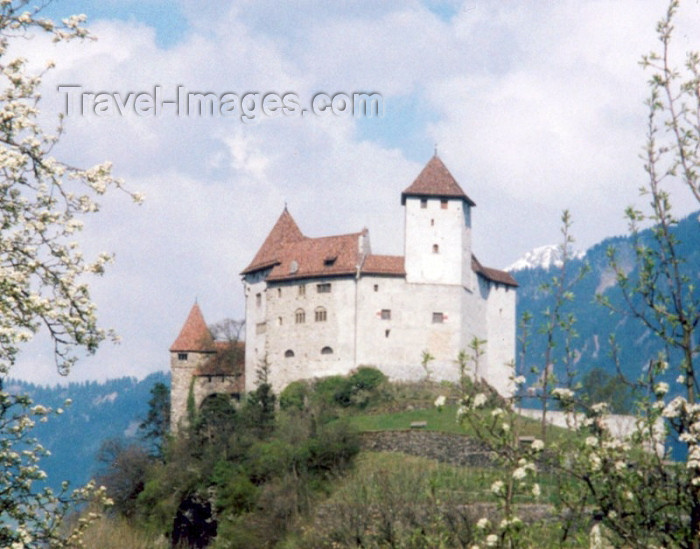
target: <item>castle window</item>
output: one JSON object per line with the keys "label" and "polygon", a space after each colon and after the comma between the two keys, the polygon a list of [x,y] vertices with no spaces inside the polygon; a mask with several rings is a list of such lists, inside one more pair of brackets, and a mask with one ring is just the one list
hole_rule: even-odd
{"label": "castle window", "polygon": [[282,289],[280,288],[278,288],[278,297],[281,297],[282,295]]}
{"label": "castle window", "polygon": [[283,324],[283,317],[278,317],[278,326],[282,326]]}
{"label": "castle window", "polygon": [[390,334],[390,329],[386,329],[385,332],[385,338],[388,338]]}
{"label": "castle window", "polygon": [[300,296],[305,296],[305,288],[306,290],[305,284],[300,284],[298,288],[299,289],[298,294]]}
{"label": "castle window", "polygon": [[434,219],[431,219],[431,223],[430,221],[431,226],[434,226]]}
{"label": "castle window", "polygon": [[327,313],[326,309],[322,307],[318,307],[315,311],[315,321],[318,322],[325,322],[327,319]]}
{"label": "castle window", "polygon": [[331,347],[327,346],[326,346],[321,349],[321,354],[324,355],[328,355],[333,354],[333,350]]}
{"label": "castle window", "polygon": [[439,245],[437,244],[433,244],[432,249],[433,253],[435,254],[439,253]]}
{"label": "castle window", "polygon": [[432,322],[435,323],[443,323],[444,321],[444,314],[441,312],[434,312],[432,315]]}
{"label": "castle window", "polygon": [[378,292],[379,289],[379,285],[378,284],[374,284],[374,292]]}
{"label": "castle window", "polygon": [[262,298],[261,293],[257,293],[256,296],[256,306],[261,306]]}
{"label": "castle window", "polygon": [[331,291],[331,283],[319,283],[321,284],[317,284],[317,293],[330,293]]}
{"label": "castle window", "polygon": [[296,324],[300,324],[305,323],[305,313],[303,309],[297,309],[295,313],[295,322]]}
{"label": "castle window", "polygon": [[289,349],[285,351],[284,356],[286,358],[293,358],[295,355],[293,350]]}
{"label": "castle window", "polygon": [[442,199],[441,202],[441,209],[447,209],[448,207],[448,200],[446,199]]}
{"label": "castle window", "polygon": [[266,322],[256,323],[256,334],[261,334],[265,333],[266,329]]}
{"label": "castle window", "polygon": [[188,354],[186,353],[178,353],[177,357],[179,361],[186,361],[188,358]]}
{"label": "castle window", "polygon": [[420,200],[420,207],[423,209],[427,208],[427,199],[424,198]]}
{"label": "castle window", "polygon": [[328,257],[324,259],[324,266],[327,267],[333,266],[336,261],[337,257],[338,256],[331,256],[333,257]]}
{"label": "castle window", "polygon": [[382,309],[381,312],[381,319],[384,320],[390,320],[391,318],[391,310],[389,309]]}

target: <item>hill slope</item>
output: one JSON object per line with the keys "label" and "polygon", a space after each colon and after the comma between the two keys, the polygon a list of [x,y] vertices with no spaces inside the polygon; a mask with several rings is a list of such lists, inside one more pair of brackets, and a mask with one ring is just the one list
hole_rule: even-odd
{"label": "hill slope", "polygon": [[[59,416],[52,416],[47,423],[37,423],[32,433],[52,454],[40,462],[48,477],[48,484],[54,489],[59,488],[62,481],[67,480],[75,487],[86,483],[97,470],[96,454],[103,440],[118,437],[134,440],[139,425],[147,413],[151,389],[155,383],[160,382],[169,385],[170,381],[169,375],[163,372],[157,372],[140,381],[133,378],[121,378],[100,383],[96,382],[71,383],[66,386],[45,387],[10,379],[4,382],[6,391],[17,394],[28,394],[35,403],[54,408],[65,407],[65,413]],[[72,399],[72,404],[68,407],[64,406],[65,399]]]}
{"label": "hill slope", "polygon": [[[581,376],[596,366],[614,374],[615,367],[610,355],[609,335],[613,335],[620,348],[619,358],[621,371],[635,379],[646,370],[650,361],[663,349],[663,344],[639,320],[627,315],[615,313],[595,302],[596,293],[603,293],[614,306],[620,309],[627,309],[620,291],[616,286],[615,275],[608,262],[607,251],[611,247],[616,250],[621,264],[630,271],[629,276],[636,277],[633,242],[630,237],[613,237],[605,240],[589,249],[582,258],[571,260],[568,273],[576,273],[585,262],[590,266],[590,272],[573,288],[574,299],[563,308],[576,316],[576,330],[579,334],[574,344],[577,354],[576,369]],[[524,366],[519,363],[520,372],[528,377],[528,384],[534,383],[537,376],[528,372],[533,365],[542,370],[546,345],[545,339],[536,330],[542,327],[544,311],[555,303],[553,297],[541,289],[542,284],[551,282],[553,276],[560,276],[560,269],[555,266],[544,268],[523,269],[512,273],[520,285],[517,304],[517,316],[519,320],[526,310],[534,315],[534,335],[529,338],[529,345]],[[696,213],[679,222],[673,229],[673,233],[679,244],[677,249],[680,256],[684,258],[683,271],[692,281],[700,280],[700,216]],[[559,379],[563,379],[563,340],[558,336],[554,356],[554,370]],[[653,247],[650,229],[640,233],[641,241]],[[694,291],[694,302],[700,301],[700,288],[696,287]]]}

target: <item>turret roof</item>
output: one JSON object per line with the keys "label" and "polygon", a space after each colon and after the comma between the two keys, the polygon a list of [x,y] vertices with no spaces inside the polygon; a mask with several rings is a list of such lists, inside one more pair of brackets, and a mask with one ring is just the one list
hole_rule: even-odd
{"label": "turret roof", "polygon": [[279,252],[292,243],[299,242],[305,239],[303,235],[286,207],[285,208],[259,250],[250,264],[243,270],[241,274],[246,274],[267,267],[273,266],[279,262]]}
{"label": "turret roof", "polygon": [[178,336],[170,348],[170,352],[215,352],[214,342],[200,309],[196,302],[191,309],[189,314]]}
{"label": "turret roof", "polygon": [[430,160],[410,186],[402,192],[401,199],[403,205],[407,196],[453,198],[460,198],[465,201],[471,206],[476,205],[464,192],[442,161],[436,154]]}

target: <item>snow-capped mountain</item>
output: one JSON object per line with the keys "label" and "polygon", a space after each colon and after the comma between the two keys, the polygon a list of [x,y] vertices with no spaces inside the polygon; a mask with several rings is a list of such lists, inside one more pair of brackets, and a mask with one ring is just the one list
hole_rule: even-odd
{"label": "snow-capped mountain", "polygon": [[[556,245],[545,245],[534,249],[528,252],[522,257],[506,268],[505,270],[511,272],[541,267],[547,269],[553,266],[559,267],[562,263],[561,259],[562,251],[560,246]],[[579,251],[569,250],[569,259],[579,259],[585,256],[585,251]]]}

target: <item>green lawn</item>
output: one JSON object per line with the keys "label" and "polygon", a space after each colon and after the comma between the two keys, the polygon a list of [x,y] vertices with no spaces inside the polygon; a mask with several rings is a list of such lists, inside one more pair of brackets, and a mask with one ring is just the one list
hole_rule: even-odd
{"label": "green lawn", "polygon": [[[474,435],[467,421],[460,424],[457,420],[457,405],[447,405],[441,411],[434,407],[399,412],[385,413],[368,413],[355,415],[348,417],[349,422],[360,431],[377,431],[410,429],[413,422],[426,422],[425,430]],[[519,417],[515,426],[518,430],[519,436],[528,436],[541,437],[541,426],[538,421]],[[551,437],[555,439],[561,436],[566,430],[550,426],[549,431]],[[480,410],[480,414],[489,415],[491,410]]]}

